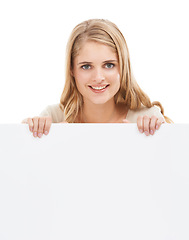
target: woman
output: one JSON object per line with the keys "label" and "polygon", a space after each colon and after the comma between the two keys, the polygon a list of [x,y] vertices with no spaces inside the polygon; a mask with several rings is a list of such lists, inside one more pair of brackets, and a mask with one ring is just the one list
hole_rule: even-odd
{"label": "woman", "polygon": [[29,128],[35,137],[41,137],[43,133],[47,135],[50,129],[51,123],[63,122],[72,123],[127,123],[132,122],[136,123],[140,132],[149,135],[153,135],[163,122],[171,122],[170,119],[164,116],[164,111],[160,102],[151,102],[149,98],[141,89],[135,80],[131,70],[129,53],[127,45],[123,35],[114,23],[107,20],[99,19],[92,19],[81,23],[74,28],[72,32],[67,45],[66,68],[66,77],[64,89],[60,101],[59,105],[48,106],[38,117],[30,118],[22,121],[29,124]]}

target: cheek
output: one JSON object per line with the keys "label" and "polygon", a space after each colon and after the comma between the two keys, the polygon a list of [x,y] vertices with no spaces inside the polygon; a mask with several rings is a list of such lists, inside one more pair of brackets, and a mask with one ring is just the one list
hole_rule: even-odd
{"label": "cheek", "polygon": [[85,92],[87,83],[87,79],[85,75],[86,74],[83,74],[79,72],[79,74],[78,72],[75,76],[74,74],[76,86],[78,90],[81,94]]}
{"label": "cheek", "polygon": [[116,82],[120,82],[120,74],[118,70],[116,69],[111,71],[110,71],[106,73],[106,78],[110,80],[115,82],[116,80]]}
{"label": "cheek", "polygon": [[76,85],[78,89],[78,90],[82,88],[85,84],[82,77],[79,77],[75,78]]}
{"label": "cheek", "polygon": [[116,91],[118,92],[121,86],[120,75],[121,74],[116,74],[114,80]]}
{"label": "cheek", "polygon": [[119,73],[115,73],[115,74],[111,76],[111,79],[112,83],[117,84],[115,85],[120,85],[120,74]]}
{"label": "cheek", "polygon": [[84,84],[88,78],[86,73],[82,71],[78,70],[77,69],[74,73],[75,81],[79,84]]}
{"label": "cheek", "polygon": [[120,84],[120,74],[118,72],[117,76],[117,80]]}
{"label": "cheek", "polygon": [[120,89],[121,85],[120,75],[118,73],[117,78],[118,90]]}
{"label": "cheek", "polygon": [[74,77],[77,88],[80,84],[82,79],[82,78],[81,74],[76,70],[74,72]]}

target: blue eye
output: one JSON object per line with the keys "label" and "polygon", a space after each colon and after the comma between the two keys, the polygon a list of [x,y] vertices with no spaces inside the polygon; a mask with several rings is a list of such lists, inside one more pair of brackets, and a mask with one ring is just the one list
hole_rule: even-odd
{"label": "blue eye", "polygon": [[86,64],[86,65],[81,66],[82,69],[87,70],[91,68],[91,66]]}
{"label": "blue eye", "polygon": [[115,65],[111,63],[108,63],[104,66],[109,69],[110,69],[114,67]]}

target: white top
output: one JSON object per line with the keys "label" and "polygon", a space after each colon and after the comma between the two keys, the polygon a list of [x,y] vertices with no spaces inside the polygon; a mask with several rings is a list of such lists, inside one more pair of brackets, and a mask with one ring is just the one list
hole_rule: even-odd
{"label": "white top", "polygon": [[[160,108],[156,106],[150,107],[152,108],[142,107],[141,109],[137,110],[128,110],[127,117],[126,115],[126,120],[127,120],[132,123],[137,123],[137,119],[139,115],[143,116],[146,115],[150,117],[154,116],[153,115],[159,118],[161,117],[165,120],[163,115],[161,114],[160,109]],[[52,123],[56,123],[63,122],[64,120],[64,113],[61,109],[58,103],[53,105],[50,105],[45,108],[41,113],[39,116],[51,116],[52,118]]]}

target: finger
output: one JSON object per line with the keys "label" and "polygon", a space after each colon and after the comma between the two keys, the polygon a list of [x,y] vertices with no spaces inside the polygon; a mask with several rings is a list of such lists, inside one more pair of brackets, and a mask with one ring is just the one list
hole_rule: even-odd
{"label": "finger", "polygon": [[124,122],[122,123],[131,123],[126,119],[121,120]]}
{"label": "finger", "polygon": [[150,124],[149,128],[150,126],[150,134],[153,135],[154,134],[156,129],[156,125],[158,118],[156,116],[152,116],[151,119]]}
{"label": "finger", "polygon": [[52,122],[52,121],[51,117],[47,118],[46,119],[44,129],[44,134],[47,135],[49,133]]}
{"label": "finger", "polygon": [[45,123],[46,119],[45,117],[40,117],[38,121],[38,137],[42,137],[44,130]]}
{"label": "finger", "polygon": [[28,118],[23,120],[22,120],[21,124],[22,123],[28,124]]}
{"label": "finger", "polygon": [[149,128],[150,124],[150,117],[146,115],[143,117],[144,125],[144,132],[147,137],[149,135],[149,131],[150,127]]}
{"label": "finger", "polygon": [[143,121],[143,117],[141,116],[140,115],[137,119],[137,125],[138,129],[142,134],[144,132]]}
{"label": "finger", "polygon": [[34,126],[32,118],[28,118],[27,121],[27,122],[29,126],[29,129],[32,133],[33,131],[33,126]]}
{"label": "finger", "polygon": [[165,123],[164,119],[161,117],[159,118],[158,119],[156,125],[156,130],[158,130],[160,128],[161,124]]}
{"label": "finger", "polygon": [[33,136],[36,137],[37,137],[38,131],[38,124],[39,118],[37,117],[35,117],[31,120],[33,120]]}

